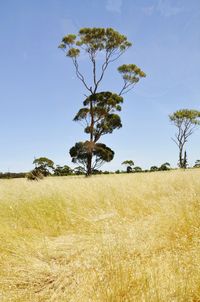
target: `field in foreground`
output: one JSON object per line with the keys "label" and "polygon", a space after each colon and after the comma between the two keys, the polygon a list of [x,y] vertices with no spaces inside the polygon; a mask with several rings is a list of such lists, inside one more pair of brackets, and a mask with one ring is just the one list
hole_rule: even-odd
{"label": "field in foreground", "polygon": [[36,301],[63,302],[126,302],[191,301],[196,302],[200,300],[200,170],[184,171],[160,172],[140,174],[96,176],[89,179],[81,177],[68,177],[48,178],[38,182],[29,182],[23,179],[0,181],[0,302],[32,302]]}

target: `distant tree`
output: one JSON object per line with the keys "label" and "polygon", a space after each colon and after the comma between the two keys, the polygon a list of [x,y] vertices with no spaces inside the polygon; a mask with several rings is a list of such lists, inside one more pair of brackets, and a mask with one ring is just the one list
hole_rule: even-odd
{"label": "distant tree", "polygon": [[45,157],[42,157],[34,159],[33,163],[35,166],[35,170],[40,172],[41,173],[45,176],[47,176],[51,174],[51,171],[55,170],[54,169],[54,162],[51,160]]}
{"label": "distant tree", "polygon": [[110,174],[110,172],[108,171],[104,171],[103,174]]}
{"label": "distant tree", "polygon": [[127,173],[131,173],[134,165],[134,162],[131,160],[126,160],[122,162],[122,165],[125,165],[127,170]]}
{"label": "distant tree", "polygon": [[[75,158],[73,155],[79,144],[85,154],[83,159],[79,162],[84,168],[88,176],[92,174],[95,169],[93,161],[93,157],[96,157],[96,151],[98,147],[97,143],[103,135],[110,133],[122,126],[120,117],[117,113],[122,109],[120,105],[123,101],[122,95],[130,91],[141,78],[146,76],[144,72],[134,64],[124,64],[118,68],[119,73],[122,75],[123,81],[122,87],[118,94],[112,93],[108,91],[100,92],[99,89],[105,74],[109,65],[120,57],[131,45],[126,36],[123,35],[111,28],[83,28],[79,30],[78,35],[70,34],[64,37],[63,38],[59,48],[63,50],[67,57],[71,59],[75,69],[76,76],[82,83],[88,94],[85,101],[83,103],[83,108],[81,108],[75,117],[74,121],[84,122],[84,130],[89,136],[88,141],[81,143],[76,143],[75,146],[70,149],[70,154],[74,163]],[[85,75],[81,72],[80,67],[79,56],[82,54],[88,58],[92,68],[91,77],[87,77],[92,80],[88,82]],[[104,150],[111,150],[113,156],[109,156],[109,161],[113,159],[114,153],[110,148],[104,145]],[[104,160],[100,162],[103,164]]]}
{"label": "distant tree", "polygon": [[54,170],[54,175],[57,176],[65,176],[70,175],[72,174],[72,170],[69,166],[65,165],[63,167],[59,165],[56,165],[56,168]]}
{"label": "distant tree", "polygon": [[132,172],[132,168],[133,167],[129,166],[127,168],[127,173],[131,173]]}
{"label": "distant tree", "polygon": [[101,170],[95,169],[94,168],[93,173],[94,175],[98,175],[103,173]]}
{"label": "distant tree", "polygon": [[142,168],[138,166],[137,166],[133,168],[133,171],[136,172],[142,172]]}
{"label": "distant tree", "polygon": [[158,171],[159,168],[156,166],[151,166],[150,168],[150,172]]}
{"label": "distant tree", "polygon": [[157,169],[160,171],[165,171],[170,170],[170,164],[167,162],[163,164]]}
{"label": "distant tree", "polygon": [[195,163],[196,164],[192,167],[196,168],[200,168],[200,160],[196,160]]}
{"label": "distant tree", "polygon": [[84,175],[85,173],[85,169],[81,166],[76,166],[78,167],[74,168],[74,173],[77,175]]}
{"label": "distant tree", "polygon": [[187,141],[188,141],[188,137],[192,135],[196,127],[200,124],[200,119],[199,121],[200,115],[200,111],[195,110],[183,109],[175,112],[169,116],[171,122],[176,126],[178,131],[175,135],[175,139],[172,140],[175,142],[179,149],[179,160],[178,164],[180,168],[185,168],[184,155],[183,157],[184,151],[184,147]]}

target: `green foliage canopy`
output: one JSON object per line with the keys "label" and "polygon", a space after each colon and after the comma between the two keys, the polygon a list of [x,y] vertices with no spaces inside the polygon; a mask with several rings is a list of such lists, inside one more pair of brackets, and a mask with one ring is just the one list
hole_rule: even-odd
{"label": "green foliage canopy", "polygon": [[[85,127],[84,131],[87,133],[92,134],[93,140],[95,143],[99,140],[101,136],[106,134],[111,133],[116,129],[122,127],[120,116],[116,112],[121,110],[121,106],[119,104],[123,102],[123,98],[119,95],[108,92],[100,92],[87,97],[83,103],[85,107],[80,109],[74,118],[74,121],[84,122]],[[93,117],[93,121],[92,128],[90,121],[92,115]],[[92,103],[92,106],[89,105]]]}
{"label": "green foliage canopy", "polygon": [[[81,80],[85,87],[91,94],[96,93],[99,85],[103,78],[105,72],[109,64],[117,60],[132,44],[132,43],[128,41],[126,36],[121,34],[115,30],[111,28],[83,28],[79,30],[78,35],[70,34],[64,36],[60,45],[59,44],[59,48],[63,50],[67,57],[71,58],[73,63],[75,67],[77,77]],[[127,89],[130,90],[131,86],[138,82],[140,78],[147,76],[143,71],[134,64],[125,64],[118,68],[118,70],[122,75],[124,81],[124,85],[120,92],[120,94],[127,92]],[[85,78],[81,72],[79,66],[78,59],[81,54],[87,54],[92,64],[93,84],[86,83]],[[98,64],[100,60],[97,60],[100,54],[104,58],[98,69]]]}
{"label": "green foliage canopy", "polygon": [[46,176],[50,174],[50,171],[54,169],[54,162],[51,160],[45,157],[42,157],[34,159],[33,164],[35,164],[35,170],[37,170],[41,172],[44,176]]}
{"label": "green foliage canopy", "polygon": [[72,170],[69,166],[65,165],[64,166],[56,165],[56,168],[54,170],[54,175],[57,176],[65,176],[70,175],[72,174]]}
{"label": "green foliage canopy", "polygon": [[93,143],[92,146],[90,141],[86,141],[84,142],[77,142],[70,150],[70,154],[72,158],[72,163],[77,163],[82,166],[85,170],[85,172],[87,172],[88,158],[91,150],[92,152],[93,158],[92,167],[92,171],[99,168],[104,162],[108,162],[112,160],[114,156],[114,151],[112,150],[104,144],[100,143]]}
{"label": "green foliage canopy", "polygon": [[169,116],[170,120],[178,127],[182,125],[183,127],[185,124],[185,128],[187,126],[188,128],[193,125],[199,125],[200,123],[200,111],[188,109],[182,109],[175,112]]}

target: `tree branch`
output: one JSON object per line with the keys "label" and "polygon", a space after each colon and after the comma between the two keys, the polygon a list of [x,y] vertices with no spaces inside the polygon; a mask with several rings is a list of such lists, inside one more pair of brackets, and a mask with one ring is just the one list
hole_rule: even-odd
{"label": "tree branch", "polygon": [[79,80],[81,80],[81,81],[84,85],[86,89],[92,93],[92,92],[91,88],[89,88],[85,81],[85,80],[82,74],[80,73],[78,63],[76,58],[72,58],[72,61],[75,67],[76,74]]}

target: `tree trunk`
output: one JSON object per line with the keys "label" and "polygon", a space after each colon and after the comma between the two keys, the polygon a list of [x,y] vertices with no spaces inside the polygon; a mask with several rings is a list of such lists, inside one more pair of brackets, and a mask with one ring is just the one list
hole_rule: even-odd
{"label": "tree trunk", "polygon": [[183,164],[183,168],[186,169],[187,167],[187,156],[186,149],[184,153]]}
{"label": "tree trunk", "polygon": [[183,168],[183,158],[182,154],[183,150],[181,146],[179,149],[179,167],[182,168]]}
{"label": "tree trunk", "polygon": [[87,171],[86,176],[91,176],[92,174],[92,164],[93,148],[93,133],[94,125],[94,121],[93,104],[91,99],[90,102],[90,113],[91,117],[90,130],[90,143],[87,159]]}
{"label": "tree trunk", "polygon": [[91,176],[92,174],[92,153],[88,153],[87,162],[87,171],[86,176]]}

